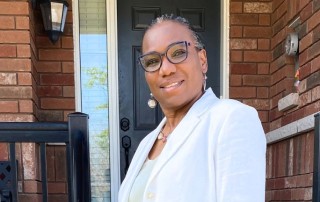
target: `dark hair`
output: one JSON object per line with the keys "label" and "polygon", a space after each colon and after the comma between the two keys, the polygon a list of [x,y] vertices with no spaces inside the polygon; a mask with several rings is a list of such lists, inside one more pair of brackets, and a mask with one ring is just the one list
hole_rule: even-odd
{"label": "dark hair", "polygon": [[174,16],[173,14],[169,15],[168,14],[164,14],[164,15],[158,17],[152,21],[150,25],[146,29],[144,34],[146,34],[146,32],[154,26],[163,22],[168,21],[175,22],[184,26],[190,31],[195,41],[195,47],[201,50],[202,49],[206,48],[205,47],[200,38],[199,34],[195,31],[194,30],[187,19],[183,17],[179,16]]}

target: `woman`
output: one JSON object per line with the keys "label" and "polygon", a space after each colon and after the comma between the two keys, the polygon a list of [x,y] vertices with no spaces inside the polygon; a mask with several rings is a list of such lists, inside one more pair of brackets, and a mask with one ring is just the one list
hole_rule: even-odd
{"label": "woman", "polygon": [[188,23],[184,18],[164,15],[156,19],[146,31],[142,43],[142,56],[138,58],[145,71],[145,76],[147,83],[154,98],[160,105],[165,117],[156,129],[144,138],[140,144],[133,158],[125,179],[122,184],[119,193],[119,202],[147,201],[166,202],[232,202],[236,201],[251,202],[264,201],[265,185],[265,159],[266,145],[265,136],[259,119],[256,110],[235,100],[219,100],[210,89],[205,90],[206,74],[208,66],[206,52],[197,34],[193,32]]}

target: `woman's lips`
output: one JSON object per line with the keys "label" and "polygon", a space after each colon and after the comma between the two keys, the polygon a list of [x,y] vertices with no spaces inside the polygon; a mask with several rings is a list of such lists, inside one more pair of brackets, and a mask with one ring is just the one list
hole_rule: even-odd
{"label": "woman's lips", "polygon": [[181,85],[183,81],[178,81],[180,82],[175,82],[166,84],[161,86],[161,88],[167,89],[177,87]]}

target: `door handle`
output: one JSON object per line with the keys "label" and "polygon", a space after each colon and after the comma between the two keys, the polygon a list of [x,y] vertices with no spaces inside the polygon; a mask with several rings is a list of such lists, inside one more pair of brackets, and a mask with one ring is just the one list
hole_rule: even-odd
{"label": "door handle", "polygon": [[122,138],[122,146],[125,150],[125,174],[126,174],[129,167],[129,150],[131,146],[131,138],[129,136],[125,136],[123,137]]}

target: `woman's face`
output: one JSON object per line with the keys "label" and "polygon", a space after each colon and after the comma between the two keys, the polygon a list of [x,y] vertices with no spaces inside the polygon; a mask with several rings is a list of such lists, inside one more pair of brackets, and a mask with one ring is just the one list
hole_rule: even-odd
{"label": "woman's face", "polygon": [[173,64],[169,62],[166,56],[162,56],[162,63],[161,68],[153,72],[145,72],[145,78],[153,95],[160,104],[163,110],[177,110],[191,103],[194,103],[202,94],[203,90],[204,74],[207,70],[207,59],[205,50],[199,50],[194,47],[195,42],[191,32],[187,27],[172,21],[165,21],[150,28],[144,36],[142,49],[144,54],[154,51],[161,53],[164,53],[167,49],[167,47],[176,42],[183,41],[189,42],[191,44],[187,47],[188,53],[187,59],[178,64]]}

